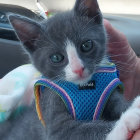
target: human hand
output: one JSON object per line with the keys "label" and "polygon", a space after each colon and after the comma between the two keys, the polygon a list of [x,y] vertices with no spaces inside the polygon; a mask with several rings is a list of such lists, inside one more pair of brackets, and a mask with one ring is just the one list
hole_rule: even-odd
{"label": "human hand", "polygon": [[139,94],[140,94],[140,58],[138,58],[128,42],[128,41],[125,36],[125,35],[120,32],[112,27],[112,25],[108,22],[110,21],[104,20],[104,24],[107,32],[108,38],[108,52],[110,56],[112,61],[117,65],[117,68],[120,72],[120,80],[123,82],[124,86],[124,93],[125,97],[129,100],[129,99],[133,99],[135,97]]}
{"label": "human hand", "polygon": [[140,130],[137,130],[132,139],[130,140],[139,140],[140,138]]}

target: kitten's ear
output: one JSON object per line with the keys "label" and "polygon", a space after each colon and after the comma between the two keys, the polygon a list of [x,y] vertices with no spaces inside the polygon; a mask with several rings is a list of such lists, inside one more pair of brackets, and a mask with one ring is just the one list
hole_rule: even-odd
{"label": "kitten's ear", "polygon": [[38,24],[34,21],[25,17],[14,14],[9,14],[11,15],[8,15],[9,20],[11,24],[15,30],[16,33],[18,37],[23,44],[26,49],[31,52],[32,52],[36,49],[34,45],[35,39],[36,41],[39,36],[40,36],[41,28],[39,24]]}
{"label": "kitten's ear", "polygon": [[[101,20],[101,16],[103,16],[101,14],[97,0],[76,0],[76,3],[74,9],[75,13],[80,16],[88,16],[90,18],[95,18],[96,20]],[[101,21],[97,21],[99,22]]]}

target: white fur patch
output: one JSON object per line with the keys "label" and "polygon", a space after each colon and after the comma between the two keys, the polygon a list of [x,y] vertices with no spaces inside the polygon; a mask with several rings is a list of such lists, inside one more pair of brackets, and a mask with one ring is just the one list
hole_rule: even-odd
{"label": "white fur patch", "polygon": [[127,140],[128,138],[128,133],[136,130],[139,129],[140,125],[140,97],[137,97],[134,102],[126,112],[122,114],[122,115],[119,121],[118,120],[114,128],[109,134],[106,139],[107,140]]}
{"label": "white fur patch", "polygon": [[80,79],[79,77],[74,71],[78,70],[78,68],[84,67],[84,66],[81,59],[79,58],[75,45],[69,40],[67,40],[66,43],[66,51],[68,56],[68,60],[69,62],[67,66],[66,66],[64,70],[66,75],[66,80],[69,81],[79,84],[81,84],[85,82],[87,82],[87,78],[89,81],[89,77],[88,70],[86,69],[84,69],[83,74],[83,79]]}

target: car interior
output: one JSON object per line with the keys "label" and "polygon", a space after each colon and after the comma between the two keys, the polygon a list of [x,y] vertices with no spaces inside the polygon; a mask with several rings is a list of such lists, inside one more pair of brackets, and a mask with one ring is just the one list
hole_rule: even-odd
{"label": "car interior", "polygon": [[[1,78],[10,71],[19,66],[24,64],[29,63],[28,57],[22,50],[21,52],[21,47],[22,47],[18,39],[15,34],[13,29],[10,24],[7,17],[7,14],[13,13],[22,15],[35,20],[43,20],[43,17],[38,13],[40,12],[35,12],[27,8],[16,5],[10,4],[1,4],[0,2],[0,58],[1,56],[0,63],[1,68],[0,71],[0,78]],[[140,15],[134,18],[134,16],[130,14],[131,15],[128,14],[124,16],[120,16],[120,14],[109,14],[105,13],[104,15],[103,13],[104,17],[105,18],[111,22],[113,26],[122,32],[127,36],[129,42],[134,50],[139,57],[140,55]],[[42,3],[47,7],[47,0],[39,0],[41,1],[36,1]],[[56,10],[52,10],[53,12],[57,12],[61,10],[61,5],[60,7],[58,6],[58,9]],[[56,5],[60,5],[58,4],[60,3],[56,4]]]}

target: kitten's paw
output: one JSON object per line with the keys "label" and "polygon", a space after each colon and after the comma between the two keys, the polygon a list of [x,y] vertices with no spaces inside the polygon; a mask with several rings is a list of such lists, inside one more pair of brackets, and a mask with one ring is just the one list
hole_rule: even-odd
{"label": "kitten's paw", "polygon": [[107,140],[127,140],[130,133],[131,132],[135,131],[139,128],[140,124],[140,109],[138,108],[133,108],[129,107],[131,108],[129,109],[123,114],[122,115],[119,121],[118,120],[114,128],[113,129],[108,135],[106,139]]}
{"label": "kitten's paw", "polygon": [[139,96],[135,98],[133,103],[132,104],[130,108],[139,108],[140,110],[140,96]]}
{"label": "kitten's paw", "polygon": [[120,123],[124,123],[124,124],[126,127],[128,131],[134,131],[138,129],[140,125],[140,109],[138,108],[133,108],[135,109],[130,109],[127,111],[121,116]]}

